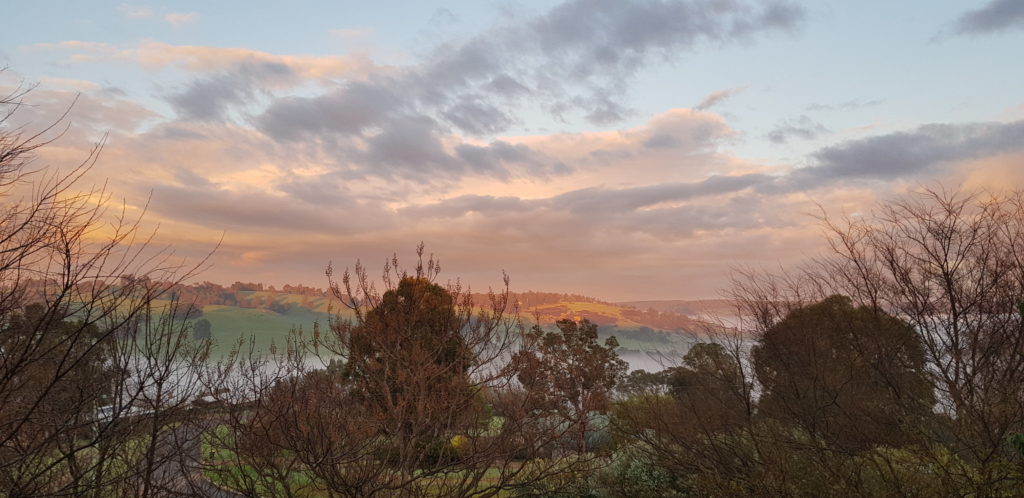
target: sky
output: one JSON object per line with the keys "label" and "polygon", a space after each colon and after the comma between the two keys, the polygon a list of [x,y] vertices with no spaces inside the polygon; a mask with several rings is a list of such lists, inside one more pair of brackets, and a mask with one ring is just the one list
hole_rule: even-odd
{"label": "sky", "polygon": [[158,227],[157,240],[185,258],[199,258],[220,244],[199,280],[326,286],[325,267],[346,268],[360,260],[375,274],[393,252],[410,264],[419,241],[442,261],[442,279],[460,279],[477,290],[500,285],[503,270],[510,275],[513,290],[571,291],[610,300],[687,299],[719,296],[734,269],[790,267],[826,248],[817,214],[863,216],[882,202],[936,187],[1000,193],[1024,186],[1024,0],[945,1],[568,0],[562,1],[254,1],[88,2],[39,0],[8,5],[0,42],[0,92],[31,87],[24,106],[6,125],[41,130],[67,112],[67,132],[39,151],[35,165],[67,170],[85,158],[91,146],[103,140],[103,152],[86,181],[102,186],[131,214],[145,213],[145,227]]}

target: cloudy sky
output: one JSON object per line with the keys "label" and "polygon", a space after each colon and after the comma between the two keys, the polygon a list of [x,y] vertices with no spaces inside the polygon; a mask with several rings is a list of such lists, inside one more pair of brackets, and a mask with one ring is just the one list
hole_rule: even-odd
{"label": "cloudy sky", "polygon": [[995,190],[1024,186],[1024,0],[812,1],[703,0],[429,1],[185,1],[140,3],[41,1],[5,5],[6,25],[0,33],[0,89],[36,85],[12,124],[41,129],[71,106],[69,132],[40,152],[39,164],[69,168],[102,136],[107,142],[89,181],[103,183],[135,213],[148,204],[147,220],[180,255],[200,255],[224,238],[204,279],[228,283],[238,280],[325,285],[323,269],[330,260],[342,268],[360,258],[375,270],[392,251],[408,257],[419,240],[440,256],[445,275],[485,289],[508,271],[515,289],[578,292],[613,300],[712,297],[727,283],[731,266],[784,266],[819,252],[823,244],[813,214],[819,205],[831,213],[864,214],[876,203],[928,185]]}

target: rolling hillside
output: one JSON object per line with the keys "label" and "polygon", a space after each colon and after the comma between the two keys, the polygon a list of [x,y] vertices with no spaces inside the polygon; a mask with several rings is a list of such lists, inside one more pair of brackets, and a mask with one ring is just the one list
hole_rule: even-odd
{"label": "rolling hillside", "polygon": [[[231,288],[208,284],[178,287],[175,294],[183,303],[195,302],[197,311],[188,317],[194,322],[203,319],[209,321],[212,339],[216,342],[218,353],[225,353],[240,340],[252,340],[257,350],[269,351],[271,344],[284,345],[289,332],[295,329],[310,333],[316,323],[325,331],[330,317],[350,317],[352,313],[322,290],[305,288],[290,288],[288,292],[262,288],[259,284],[235,284]],[[704,330],[706,324],[679,313],[646,309],[601,301],[590,297],[569,294],[526,292],[513,295],[525,326],[539,324],[546,327],[561,319],[587,319],[599,325],[601,337],[616,336],[623,354],[685,350],[696,332]],[[486,296],[474,296],[475,301],[482,304]]]}

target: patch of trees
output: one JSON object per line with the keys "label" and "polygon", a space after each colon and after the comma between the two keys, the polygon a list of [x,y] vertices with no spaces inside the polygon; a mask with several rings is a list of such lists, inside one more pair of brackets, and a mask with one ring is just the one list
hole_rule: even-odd
{"label": "patch of trees", "polygon": [[634,308],[625,308],[621,311],[623,316],[638,323],[643,323],[656,328],[671,330],[698,331],[706,325],[684,315],[672,312],[664,311],[659,311],[652,309],[641,310]]}
{"label": "patch of trees", "polygon": [[[361,265],[331,281],[334,295],[351,297],[353,319],[336,318],[310,338],[293,335],[285,354],[276,358],[271,369],[264,359],[248,358],[242,381],[254,395],[247,402],[231,404],[224,411],[212,444],[223,449],[221,460],[205,462],[204,472],[223,485],[249,496],[290,496],[308,494],[339,496],[491,496],[568,489],[578,475],[598,465],[599,456],[587,442],[587,435],[608,428],[599,415],[609,409],[611,390],[625,366],[616,356],[614,338],[599,345],[594,323],[560,321],[556,331],[524,330],[511,305],[506,279],[503,291],[489,294],[487,307],[474,306],[473,295],[456,284],[437,284],[438,266],[433,258],[424,260],[421,246],[414,272],[403,272],[394,258],[385,269],[382,292],[378,292]],[[309,367],[318,356],[327,368]]]}
{"label": "patch of trees", "polygon": [[628,339],[642,342],[667,344],[672,342],[672,337],[667,333],[659,330],[655,330],[644,326],[636,328],[622,328],[615,326],[606,326],[598,326],[599,336],[606,337],[614,336],[618,338]]}
{"label": "patch of trees", "polygon": [[[239,306],[253,308],[266,308],[279,313],[285,312],[273,306],[282,306],[275,300],[278,292],[273,286],[265,286],[261,283],[249,283],[237,282],[227,287],[211,282],[205,281],[201,283],[188,284],[169,282],[164,282],[170,289],[168,295],[182,303],[189,304],[200,313],[203,306],[214,305]],[[280,292],[300,295],[304,304],[308,306],[310,298],[322,298],[327,297],[327,292],[322,289],[299,285],[285,285]],[[257,300],[251,296],[256,292],[269,292],[268,298],[261,297]]]}
{"label": "patch of trees", "polygon": [[522,310],[528,310],[540,306],[563,303],[564,302],[576,302],[597,303],[608,304],[598,299],[583,295],[568,293],[556,293],[532,291],[513,293],[512,297]]}
{"label": "patch of trees", "polygon": [[1024,492],[1024,463],[1017,443],[1024,423],[1024,248],[1024,197],[1017,193],[1006,197],[925,191],[916,196],[881,206],[873,217],[837,220],[823,217],[833,252],[789,274],[737,273],[732,295],[741,309],[741,330],[694,347],[678,366],[656,373],[633,373],[623,382],[614,420],[627,452],[651,474],[668,478],[678,493],[719,496],[1016,496]]}

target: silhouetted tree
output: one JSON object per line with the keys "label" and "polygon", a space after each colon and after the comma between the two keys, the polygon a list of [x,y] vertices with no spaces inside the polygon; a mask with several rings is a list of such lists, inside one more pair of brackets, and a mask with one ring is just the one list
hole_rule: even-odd
{"label": "silhouetted tree", "polygon": [[880,445],[900,446],[909,442],[907,434],[909,428],[919,426],[930,413],[935,401],[926,377],[924,349],[920,337],[910,325],[877,309],[853,306],[848,297],[832,296],[820,302],[795,309],[763,334],[753,352],[755,368],[763,390],[759,405],[762,413],[785,423],[794,423],[812,437],[820,437],[835,448],[851,451],[863,450]]}
{"label": "silhouetted tree", "polygon": [[193,337],[196,339],[210,339],[212,336],[212,328],[211,324],[208,319],[203,318],[195,322],[193,326]]}
{"label": "silhouetted tree", "polygon": [[[468,325],[460,316],[452,293],[424,277],[406,277],[400,279],[396,288],[385,292],[378,303],[365,314],[361,322],[355,325],[339,324],[347,353],[344,373],[352,382],[354,391],[388,418],[388,425],[401,432],[414,431],[417,425],[434,432],[442,420],[456,421],[463,415],[474,411],[464,404],[477,401],[470,388],[471,381],[466,374],[475,359],[461,331]],[[449,407],[434,414],[442,419],[435,421],[420,421],[422,407],[420,403],[409,403],[406,398],[410,396],[449,401]]]}

